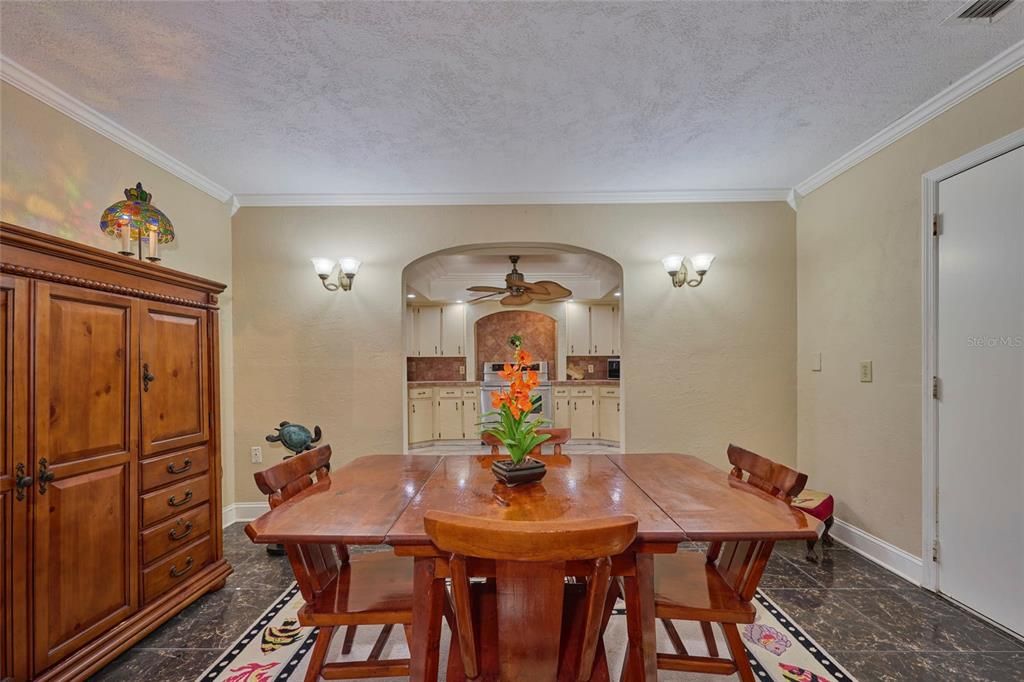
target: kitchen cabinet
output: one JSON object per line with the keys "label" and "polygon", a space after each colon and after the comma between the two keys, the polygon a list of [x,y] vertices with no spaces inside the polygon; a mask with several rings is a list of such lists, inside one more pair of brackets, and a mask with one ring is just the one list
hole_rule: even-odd
{"label": "kitchen cabinet", "polygon": [[409,443],[415,443],[429,441],[434,439],[434,401],[432,389],[418,389],[410,391],[409,401]]}
{"label": "kitchen cabinet", "polygon": [[417,350],[416,355],[426,357],[440,355],[441,347],[442,316],[441,307],[437,306],[416,306],[414,310],[414,321],[415,345]]}
{"label": "kitchen cabinet", "polygon": [[441,339],[440,354],[444,356],[464,356],[466,352],[466,317],[465,304],[452,304],[441,307]]}
{"label": "kitchen cabinet", "polygon": [[463,438],[470,440],[479,439],[480,429],[479,423],[480,419],[479,391],[475,389],[468,388],[463,390],[462,418],[463,420]]}
{"label": "kitchen cabinet", "polygon": [[591,439],[596,437],[597,427],[597,413],[593,387],[572,387],[571,392],[572,407],[571,426],[573,438],[580,439]]}
{"label": "kitchen cabinet", "polygon": [[583,356],[594,355],[603,356],[620,354],[619,331],[619,313],[617,305],[570,303],[566,302],[566,353],[570,356]]}
{"label": "kitchen cabinet", "polygon": [[619,345],[617,338],[617,330],[618,306],[592,305],[590,309],[591,319],[590,354],[603,356],[620,354]]}
{"label": "kitchen cabinet", "polygon": [[571,421],[572,401],[569,387],[555,387],[553,390],[553,400],[552,419],[554,428],[571,428]]}
{"label": "kitchen cabinet", "polygon": [[619,387],[603,387],[599,388],[598,407],[598,438],[605,440],[616,442],[620,441],[621,400]]}
{"label": "kitchen cabinet", "polygon": [[457,440],[463,438],[463,421],[461,405],[463,401],[462,390],[457,388],[442,388],[437,390],[438,397],[435,403],[435,421],[438,440]]}
{"label": "kitchen cabinet", "polygon": [[590,305],[572,302],[566,302],[566,351],[569,356],[589,354],[590,342]]}

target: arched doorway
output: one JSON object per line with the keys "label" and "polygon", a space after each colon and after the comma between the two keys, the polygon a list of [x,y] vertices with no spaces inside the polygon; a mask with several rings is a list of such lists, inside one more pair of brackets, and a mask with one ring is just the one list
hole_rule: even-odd
{"label": "arched doorway", "polygon": [[[544,380],[538,390],[542,398],[542,416],[556,426],[573,428],[572,452],[608,452],[622,449],[624,412],[621,366],[622,270],[618,263],[605,255],[565,244],[519,244],[464,245],[432,253],[412,261],[403,271],[403,293],[406,372],[406,446],[410,453],[443,454],[470,453],[480,451],[479,433],[483,415],[491,409],[489,391],[498,379],[488,366],[505,362],[511,353],[507,338],[518,333],[537,361]],[[508,299],[510,293],[469,292],[471,286],[505,287],[511,255],[519,256],[515,266],[527,282],[556,281],[572,293],[557,300]]]}

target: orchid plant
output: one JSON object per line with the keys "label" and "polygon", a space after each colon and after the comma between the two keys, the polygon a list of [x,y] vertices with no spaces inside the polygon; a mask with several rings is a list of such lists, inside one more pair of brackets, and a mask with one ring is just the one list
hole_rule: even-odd
{"label": "orchid plant", "polygon": [[550,434],[537,434],[536,429],[549,422],[543,418],[529,419],[534,409],[541,404],[541,395],[530,396],[531,391],[539,385],[538,373],[530,369],[533,359],[529,352],[522,348],[523,338],[517,334],[508,339],[514,350],[513,362],[505,364],[499,376],[509,382],[509,388],[491,393],[493,411],[485,416],[499,416],[500,423],[486,432],[497,438],[506,446],[513,464],[517,466],[538,446],[550,438]]}

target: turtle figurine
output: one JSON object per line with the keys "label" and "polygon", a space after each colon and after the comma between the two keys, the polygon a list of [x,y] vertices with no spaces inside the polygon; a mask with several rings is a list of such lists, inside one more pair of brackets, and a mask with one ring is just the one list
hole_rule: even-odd
{"label": "turtle figurine", "polygon": [[320,441],[322,434],[320,426],[315,426],[312,434],[308,428],[300,424],[294,424],[283,420],[275,429],[276,433],[265,436],[267,442],[280,442],[289,450],[296,454],[312,449],[314,444]]}

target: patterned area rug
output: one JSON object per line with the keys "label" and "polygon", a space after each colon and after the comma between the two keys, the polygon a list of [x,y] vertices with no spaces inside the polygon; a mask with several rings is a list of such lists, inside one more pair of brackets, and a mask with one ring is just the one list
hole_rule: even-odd
{"label": "patterned area rug", "polygon": [[[302,680],[316,635],[315,628],[298,627],[296,615],[303,602],[297,586],[293,585],[280,596],[261,617],[198,678],[197,682],[276,682]],[[759,680],[783,682],[856,682],[854,678],[838,664],[774,603],[759,591],[756,596],[756,623],[740,627],[755,677]],[[626,638],[626,627],[622,609],[617,607],[606,631],[605,642],[610,669],[616,679],[621,668]],[[366,658],[379,633],[379,626],[359,626],[351,654],[341,657],[342,631],[334,638],[328,660],[362,660]],[[707,654],[698,624],[675,622],[688,651],[697,655]],[[408,658],[408,651],[402,629],[396,626],[381,658]],[[675,681],[701,681],[732,680],[738,677],[659,671],[659,679]],[[442,634],[442,654],[440,670],[445,671],[449,634],[446,626]],[[658,631],[658,650],[668,652],[672,647],[661,627]],[[728,650],[719,629],[715,627],[720,653]],[[409,678],[388,678],[400,682]]]}

